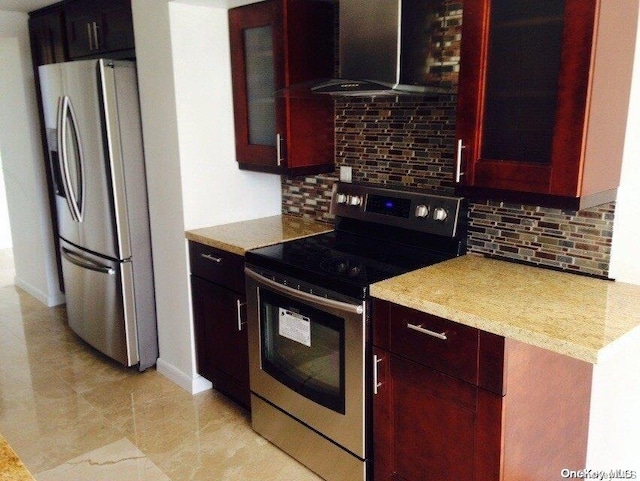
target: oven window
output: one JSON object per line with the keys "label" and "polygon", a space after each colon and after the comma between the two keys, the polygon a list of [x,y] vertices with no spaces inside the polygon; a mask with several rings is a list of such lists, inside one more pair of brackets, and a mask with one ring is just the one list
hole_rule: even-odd
{"label": "oven window", "polygon": [[345,414],[345,346],[344,319],[313,308],[261,288],[260,294],[261,312],[261,349],[262,369],[276,379],[291,389],[313,401],[339,413]]}

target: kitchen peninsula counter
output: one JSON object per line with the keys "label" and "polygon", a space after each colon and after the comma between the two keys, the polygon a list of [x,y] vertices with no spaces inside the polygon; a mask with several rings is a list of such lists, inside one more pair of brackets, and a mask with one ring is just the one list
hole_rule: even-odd
{"label": "kitchen peninsula counter", "polygon": [[640,286],[598,279],[524,265],[469,254],[371,285],[371,293],[374,297],[434,315],[594,364],[600,360],[606,349],[614,347],[616,341],[640,325]]}
{"label": "kitchen peninsula counter", "polygon": [[278,215],[268,217],[191,230],[186,232],[186,239],[243,256],[246,251],[255,248],[271,245],[290,240],[306,237],[316,234],[333,231],[333,226],[304,218],[285,215]]}

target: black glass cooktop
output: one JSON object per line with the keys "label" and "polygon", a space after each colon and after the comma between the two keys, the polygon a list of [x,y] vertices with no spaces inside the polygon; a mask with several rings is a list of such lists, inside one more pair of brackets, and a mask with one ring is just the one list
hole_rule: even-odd
{"label": "black glass cooktop", "polygon": [[431,250],[427,248],[407,245],[387,240],[381,240],[347,232],[335,231],[248,251],[246,255],[247,263],[352,297],[364,299],[368,296],[370,284],[451,258],[451,254]]}

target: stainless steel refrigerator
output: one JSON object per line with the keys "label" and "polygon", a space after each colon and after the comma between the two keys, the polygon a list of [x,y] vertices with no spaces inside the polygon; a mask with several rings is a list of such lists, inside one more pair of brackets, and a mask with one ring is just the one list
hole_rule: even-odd
{"label": "stainless steel refrigerator", "polygon": [[50,164],[54,186],[63,274],[69,326],[85,341],[108,356],[127,366],[137,365],[141,371],[155,364],[158,356],[156,319],[147,194],[135,62],[98,59],[70,62],[43,66],[39,69]]}

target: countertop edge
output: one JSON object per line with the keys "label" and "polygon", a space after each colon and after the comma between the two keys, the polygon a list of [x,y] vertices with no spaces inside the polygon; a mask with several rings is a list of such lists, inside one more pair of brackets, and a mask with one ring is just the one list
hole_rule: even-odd
{"label": "countertop edge", "polygon": [[582,346],[539,333],[518,328],[499,320],[489,319],[472,314],[449,309],[439,304],[427,301],[413,302],[404,299],[400,300],[390,292],[379,286],[374,285],[370,287],[372,297],[400,305],[446,319],[461,324],[538,347],[593,364],[597,364],[599,357],[599,352]]}
{"label": "countertop edge", "polygon": [[[243,256],[249,250],[268,246],[291,240],[298,239],[333,231],[334,227],[329,224],[325,224],[312,219],[283,214],[261,218],[189,230],[185,231],[185,238],[189,241],[195,242]],[[268,239],[262,238],[251,242],[248,235],[240,234],[244,229],[251,229],[255,226],[264,227],[266,222],[272,228],[279,223],[290,228],[288,234],[274,235]],[[222,232],[229,229],[237,231],[231,234],[228,232],[220,234]],[[295,224],[300,224],[300,229],[296,231]]]}
{"label": "countertop edge", "polygon": [[372,284],[369,292],[374,297],[531,345],[593,364],[605,362],[611,352],[633,331],[640,328],[640,285],[605,280],[494,259],[471,253]]}
{"label": "countertop edge", "polygon": [[216,248],[235,254],[243,256],[249,249],[237,246],[233,244],[227,243],[202,236],[200,236],[189,231],[185,231],[185,237],[187,241],[195,242],[201,244],[211,247]]}

